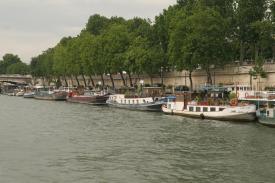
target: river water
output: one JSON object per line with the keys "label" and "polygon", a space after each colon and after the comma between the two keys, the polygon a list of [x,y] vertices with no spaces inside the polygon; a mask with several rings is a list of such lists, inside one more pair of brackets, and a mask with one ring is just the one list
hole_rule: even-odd
{"label": "river water", "polygon": [[130,111],[105,107],[100,107],[62,102],[43,101],[4,96],[0,96],[0,183],[80,183],[103,182],[131,183],[190,182],[206,183],[223,182],[233,183],[242,182],[266,182],[275,182],[275,129],[265,127],[255,123],[248,123],[244,124],[214,121],[203,121],[174,116],[167,116],[160,113],[153,113]]}

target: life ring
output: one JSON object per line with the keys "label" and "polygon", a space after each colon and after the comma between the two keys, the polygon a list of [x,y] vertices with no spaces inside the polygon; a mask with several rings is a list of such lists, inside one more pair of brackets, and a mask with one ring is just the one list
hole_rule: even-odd
{"label": "life ring", "polygon": [[238,104],[238,99],[233,99],[230,101],[230,105],[233,106],[237,106]]}

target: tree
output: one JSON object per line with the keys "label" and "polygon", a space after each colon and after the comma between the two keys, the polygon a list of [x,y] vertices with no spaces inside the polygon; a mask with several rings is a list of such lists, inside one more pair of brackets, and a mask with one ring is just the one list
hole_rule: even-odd
{"label": "tree", "polygon": [[[124,87],[126,84],[123,74],[124,69],[125,71],[125,54],[129,46],[129,36],[128,31],[126,25],[117,24],[113,24],[102,36],[103,41],[104,45],[104,57],[103,59],[107,65],[106,70],[110,76],[111,77],[112,77],[112,73],[113,74],[118,72],[121,76],[123,83]],[[112,82],[113,84],[113,79],[111,78]]]}
{"label": "tree", "polygon": [[[191,71],[195,68],[197,64],[201,66],[207,73],[207,82],[212,84],[212,79],[210,69],[213,67],[221,67],[230,61],[230,57],[229,42],[226,37],[227,33],[228,27],[227,23],[223,17],[216,11],[212,9],[206,8],[202,8],[197,10],[194,14],[188,17],[180,24],[176,33],[174,39],[181,39],[183,40],[175,43],[176,45],[172,46],[172,51],[176,51],[173,58],[177,60],[180,59],[185,62],[181,63],[183,68],[184,66]],[[176,48],[177,45],[180,48]],[[184,54],[181,57],[180,54]]]}
{"label": "tree", "polygon": [[162,62],[163,55],[164,55],[160,46],[152,45],[150,41],[147,38],[137,37],[129,48],[126,55],[127,55],[127,59],[129,63],[129,67],[131,65],[130,69],[135,73],[140,74],[148,74],[151,79],[151,84],[153,84],[153,75],[158,73],[159,75]]}
{"label": "tree", "polygon": [[18,55],[16,55],[8,53],[9,54],[5,54],[3,57],[3,59],[0,63],[0,74],[6,74],[7,72],[7,68],[11,65],[22,62],[20,58],[19,59]]}
{"label": "tree", "polygon": [[93,58],[91,54],[93,53],[92,50],[93,50],[94,42],[95,37],[91,34],[87,32],[82,32],[82,33],[79,38],[80,38],[81,42],[79,46],[78,44],[80,51],[81,49],[80,56],[81,68],[84,76],[85,75],[89,76],[89,77],[93,87],[95,87],[95,85],[94,81],[92,77],[96,72],[96,68],[93,62],[92,58]]}
{"label": "tree", "polygon": [[[245,51],[249,48],[248,47],[252,48],[256,46],[254,41],[257,34],[251,25],[255,22],[264,20],[265,14],[265,13],[267,9],[267,1],[265,0],[237,0],[236,23],[237,22],[237,33],[240,46],[240,61],[241,63],[244,59],[244,58],[248,56]],[[250,56],[255,58],[256,56],[257,58],[257,51],[254,52],[256,52],[255,56],[252,56],[255,54],[250,54]],[[254,49],[257,50],[258,48]]]}
{"label": "tree", "polygon": [[106,29],[109,24],[109,22],[108,18],[107,18],[103,16],[98,15],[100,14],[96,14],[91,16],[90,17],[87,24],[86,25],[85,31],[87,31],[92,34],[95,35],[100,35],[105,29],[106,31]]}
{"label": "tree", "polygon": [[30,68],[29,70],[29,66],[26,63],[20,62],[13,64],[9,66],[8,66],[7,70],[7,74],[18,74],[25,75],[29,74]]}
{"label": "tree", "polygon": [[68,86],[68,83],[66,77],[71,76],[68,68],[70,67],[67,62],[68,54],[67,45],[68,47],[69,41],[73,38],[69,37],[65,37],[63,38],[62,38],[58,45],[54,48],[54,52],[53,59],[54,61],[53,66],[53,70],[54,74],[58,76],[59,77],[63,77],[64,81],[65,79],[66,86]]}
{"label": "tree", "polygon": [[[265,78],[267,77],[267,73],[264,71],[263,67],[264,63],[264,59],[261,57],[257,57],[256,61],[255,62],[255,66],[249,71],[250,77],[250,85],[252,85],[252,76],[255,79]],[[259,88],[258,89],[259,91]]]}

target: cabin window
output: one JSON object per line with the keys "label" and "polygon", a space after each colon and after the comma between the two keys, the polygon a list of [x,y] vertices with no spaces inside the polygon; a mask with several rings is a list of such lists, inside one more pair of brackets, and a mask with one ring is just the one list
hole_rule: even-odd
{"label": "cabin window", "polygon": [[203,112],[208,112],[208,107],[203,107]]}
{"label": "cabin window", "polygon": [[219,111],[222,111],[226,108],[219,108]]}
{"label": "cabin window", "polygon": [[237,87],[236,90],[239,91],[239,87]]}
{"label": "cabin window", "polygon": [[216,110],[216,108],[215,107],[211,107],[210,110],[211,112],[215,112]]}
{"label": "cabin window", "polygon": [[236,89],[233,87],[232,90],[233,91]]}
{"label": "cabin window", "polygon": [[196,112],[200,112],[201,111],[200,107],[196,107]]}
{"label": "cabin window", "polygon": [[240,87],[240,90],[243,91],[243,87]]}
{"label": "cabin window", "polygon": [[267,117],[269,117],[269,111],[266,112]]}
{"label": "cabin window", "polygon": [[143,103],[147,103],[146,102],[143,98]]}
{"label": "cabin window", "polygon": [[194,108],[193,107],[189,107],[189,111],[192,111],[190,112],[194,111]]}

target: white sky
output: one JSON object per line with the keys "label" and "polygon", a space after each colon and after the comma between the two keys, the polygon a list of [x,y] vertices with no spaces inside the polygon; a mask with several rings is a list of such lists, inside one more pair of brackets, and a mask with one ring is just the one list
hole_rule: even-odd
{"label": "white sky", "polygon": [[127,19],[135,17],[151,18],[152,19],[161,12],[165,8],[176,3],[176,0],[0,0],[0,58],[6,53],[11,53],[18,54],[24,62],[30,62],[31,57],[36,56],[48,48],[56,45],[63,36],[75,36],[84,28],[90,15],[97,13],[108,17],[113,16],[121,16]]}

